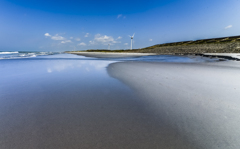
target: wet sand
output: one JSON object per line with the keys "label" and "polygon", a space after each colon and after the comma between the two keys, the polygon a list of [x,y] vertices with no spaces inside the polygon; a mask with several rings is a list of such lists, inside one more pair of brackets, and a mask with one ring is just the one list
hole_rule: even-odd
{"label": "wet sand", "polygon": [[[47,57],[9,60],[2,60],[0,64],[1,77],[0,82],[0,149],[7,149],[11,148],[24,149],[33,148],[64,149],[69,148],[73,149],[84,148],[98,149],[127,148],[131,149],[154,148],[176,148],[180,149],[207,148],[238,148],[240,132],[238,128],[240,120],[239,93],[240,71],[238,62],[200,63],[191,64],[152,62],[118,62],[103,60],[84,59],[74,55],[62,54]],[[180,57],[182,62],[184,57]]]}
{"label": "wet sand", "polygon": [[39,58],[7,60],[2,60],[0,63],[1,74],[0,83],[0,149],[10,149],[14,148],[21,149],[41,149],[45,148],[50,149],[77,149],[81,148],[98,149],[119,149],[126,148],[131,149],[135,148],[139,149],[148,148],[187,148],[191,149],[197,147],[173,129],[164,123],[150,111],[146,107],[132,89],[118,80],[110,77],[105,68],[114,61],[86,60],[77,59],[75,55],[64,55],[54,56],[55,55],[44,58]]}
{"label": "wet sand", "polygon": [[126,62],[110,64],[108,68],[108,73],[113,77],[121,81],[136,91],[143,105],[164,124],[176,132],[180,136],[198,148],[209,148],[213,149],[220,148],[224,149],[228,148],[235,149],[240,146],[240,128],[239,130],[240,114],[240,63],[232,61],[225,61],[227,62],[207,63],[184,64],[178,63],[158,63],[136,62]]}

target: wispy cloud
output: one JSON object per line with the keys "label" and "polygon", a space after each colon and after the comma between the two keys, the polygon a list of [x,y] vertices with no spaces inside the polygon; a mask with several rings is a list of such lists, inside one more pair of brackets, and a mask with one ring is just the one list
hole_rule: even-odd
{"label": "wispy cloud", "polygon": [[122,39],[122,37],[120,35],[116,40]]}
{"label": "wispy cloud", "polygon": [[83,42],[82,42],[77,45],[81,46],[85,46],[87,45]]}
{"label": "wispy cloud", "polygon": [[89,37],[90,34],[88,33],[86,33],[84,37]]}
{"label": "wispy cloud", "polygon": [[95,42],[91,40],[90,42],[89,40],[89,44],[94,45],[95,43]]}
{"label": "wispy cloud", "polygon": [[64,40],[66,41],[61,41],[61,43],[64,43],[62,44],[67,43],[71,43],[73,41],[69,40]]}
{"label": "wispy cloud", "polygon": [[149,41],[152,41],[152,39],[149,39]]}
{"label": "wispy cloud", "polygon": [[[44,35],[45,37],[49,37],[53,40],[61,41],[62,44],[69,43],[73,42],[71,40],[67,40],[67,39],[57,34],[53,36],[48,33],[45,33]],[[73,39],[73,37],[70,37],[70,39]]]}
{"label": "wispy cloud", "polygon": [[226,29],[232,28],[232,25],[229,25],[224,28]]}
{"label": "wispy cloud", "polygon": [[121,43],[121,41],[119,41],[113,40],[115,39],[111,36],[103,35],[102,37],[100,34],[96,34],[94,40],[88,42],[91,44],[101,44],[106,45],[111,44],[112,45],[116,43]]}
{"label": "wispy cloud", "polygon": [[80,41],[82,39],[78,38],[75,38],[76,41]]}
{"label": "wispy cloud", "polygon": [[123,18],[124,19],[127,17],[125,16],[124,16],[121,14],[120,13],[117,17],[117,19]]}
{"label": "wispy cloud", "polygon": [[116,17],[118,18],[122,17],[122,14],[120,14]]}
{"label": "wispy cloud", "polygon": [[51,39],[54,40],[65,40],[65,38],[57,34],[55,36],[51,36]]}
{"label": "wispy cloud", "polygon": [[128,45],[128,43],[124,43],[124,45]]}

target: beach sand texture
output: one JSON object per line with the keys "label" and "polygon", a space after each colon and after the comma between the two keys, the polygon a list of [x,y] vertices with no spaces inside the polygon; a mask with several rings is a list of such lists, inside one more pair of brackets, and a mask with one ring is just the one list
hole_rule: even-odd
{"label": "beach sand texture", "polygon": [[131,87],[138,93],[139,97],[146,107],[159,118],[161,122],[182,136],[182,138],[186,139],[199,148],[209,148],[213,149],[220,148],[224,149],[228,148],[237,149],[240,145],[240,131],[239,127],[240,119],[240,63],[229,61],[228,62],[206,63],[190,64],[168,63],[157,63],[135,62],[126,62],[110,64],[108,71],[111,76],[120,80],[125,84]]}
{"label": "beach sand texture", "polygon": [[126,148],[131,149],[135,148],[139,149],[148,148],[191,148],[198,148],[174,130],[161,122],[151,111],[145,109],[145,104],[139,101],[138,96],[127,86],[116,79],[110,77],[106,71],[106,67],[114,61],[90,60],[78,59],[76,55],[54,55],[39,59],[35,58],[29,59],[3,60],[0,64],[1,73],[0,84],[0,149],[10,149],[14,148],[19,149],[68,149],[77,149],[81,148],[88,149],[119,149]]}
{"label": "beach sand texture", "polygon": [[176,148],[181,149],[206,148],[217,149],[239,148],[240,132],[239,126],[240,120],[240,104],[239,100],[240,94],[239,90],[240,74],[239,62],[230,61],[214,63],[184,63],[150,62],[119,62],[95,59],[86,59],[76,55],[61,54],[38,58],[7,60],[2,60],[0,64],[1,75],[0,82],[0,149],[14,148],[21,149],[43,148],[52,149],[64,149],[68,148],[75,149],[83,148],[96,149],[110,149],[135,148],[139,149],[154,148]]}

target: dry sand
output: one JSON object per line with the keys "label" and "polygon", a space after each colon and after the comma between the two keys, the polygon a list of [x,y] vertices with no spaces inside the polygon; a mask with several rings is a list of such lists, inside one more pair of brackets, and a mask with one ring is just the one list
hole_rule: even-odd
{"label": "dry sand", "polygon": [[67,52],[67,53],[80,55],[88,57],[103,58],[116,58],[131,57],[137,57],[144,56],[153,55],[157,55],[154,53],[117,53],[101,52]]}
{"label": "dry sand", "polygon": [[136,62],[123,62],[111,64],[108,67],[108,73],[114,78],[118,79],[132,88],[137,92],[142,103],[144,103],[146,109],[149,109],[164,124],[168,127],[176,131],[183,139],[188,141],[196,147],[201,148],[218,149],[216,148],[228,149],[235,149],[240,147],[240,127],[239,129],[240,120],[240,62],[228,61],[227,62],[207,63],[190,64],[170,63],[158,63]]}

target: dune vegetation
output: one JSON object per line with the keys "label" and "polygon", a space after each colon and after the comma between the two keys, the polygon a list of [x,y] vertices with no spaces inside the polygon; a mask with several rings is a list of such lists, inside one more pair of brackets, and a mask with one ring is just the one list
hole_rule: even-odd
{"label": "dune vegetation", "polygon": [[190,54],[211,53],[239,53],[240,51],[240,36],[233,36],[229,37],[224,37],[218,38],[204,39],[192,41],[188,41],[174,42],[170,43],[158,44],[151,46],[143,48],[130,50],[131,49],[123,50],[124,49],[118,50],[96,49],[91,49],[83,51],[75,51],[78,52],[108,52],[123,53],[121,52],[128,53],[148,53],[169,54]]}

